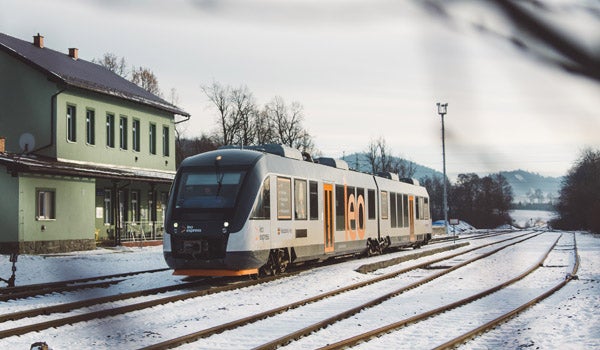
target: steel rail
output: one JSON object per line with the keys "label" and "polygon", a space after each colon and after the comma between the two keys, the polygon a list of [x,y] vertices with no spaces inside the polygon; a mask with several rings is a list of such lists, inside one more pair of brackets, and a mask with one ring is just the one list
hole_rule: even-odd
{"label": "steel rail", "polygon": [[[496,249],[453,266],[449,267],[443,271],[430,275],[408,285],[386,294],[382,296],[333,316],[309,326],[281,337],[270,342],[254,348],[255,350],[260,349],[260,350],[273,349],[287,344],[292,341],[300,338],[339,321],[350,317],[366,309],[382,303],[398,295],[422,285],[447,274],[481,259],[488,257],[500,251],[509,247],[540,235],[541,232],[530,237],[525,238],[502,247]],[[332,349],[348,346],[346,343],[338,347],[332,347]],[[535,269],[539,266],[535,264]],[[323,349],[329,349],[327,346]],[[416,317],[416,316],[410,318],[412,319]],[[387,330],[381,331],[386,332]]]}
{"label": "steel rail", "polygon": [[566,277],[566,278],[556,285],[545,292],[514,309],[488,322],[483,325],[472,330],[458,337],[438,346],[433,349],[446,349],[453,348],[466,341],[495,327],[522,312],[550,296],[562,288],[572,280],[577,278],[576,276],[580,263],[580,259],[577,248],[577,243],[574,235],[574,246],[575,262],[572,271]]}
{"label": "steel rail", "polygon": [[516,277],[483,291],[441,307],[436,308],[414,316],[404,319],[352,337],[318,348],[320,350],[325,350],[340,349],[346,347],[352,346],[370,339],[420,321],[462,306],[491,294],[512,284],[522,279],[540,267],[549,254],[554,248],[560,238],[560,235],[552,246],[541,258],[541,259],[524,272]]}
{"label": "steel rail", "polygon": [[[62,287],[78,284],[83,284],[89,282],[107,279],[119,278],[132,276],[140,274],[161,272],[169,270],[169,268],[162,268],[158,269],[146,270],[99,276],[77,279],[68,280],[53,282],[34,284],[25,285],[13,287],[0,288],[0,296],[1,300],[8,300],[10,295],[27,295],[19,293],[28,292],[32,294],[23,297],[27,297],[46,294],[58,291],[60,293]],[[44,291],[37,294],[36,291]]]}
{"label": "steel rail", "polygon": [[[166,349],[178,346],[198,340],[228,330],[234,329],[281,313],[311,303],[339,294],[392,278],[410,271],[425,267],[445,260],[449,260],[476,250],[482,249],[491,245],[499,244],[522,237],[522,235],[497,242],[493,242],[445,257],[435,259],[377,277],[367,281],[360,282],[312,297],[292,303],[288,304],[253,315],[216,326],[191,333],[175,338],[141,348],[145,350],[156,349]],[[529,237],[502,247],[474,259],[476,260],[481,259],[507,247],[537,236],[542,233],[533,234],[529,233]],[[426,278],[407,287],[403,288],[404,291],[425,283],[444,274],[450,272],[444,271],[433,275],[434,277],[430,279]],[[385,300],[381,298],[376,298],[372,305],[362,305],[360,309],[372,306]],[[461,267],[471,262],[471,260],[459,264]],[[282,345],[286,341],[277,341],[278,345]],[[360,311],[357,307],[357,310],[353,309],[353,313]],[[272,348],[269,344],[266,348]],[[317,326],[320,328],[324,326]]]}
{"label": "steel rail", "polygon": [[210,286],[206,289],[173,296],[165,297],[152,300],[119,307],[96,311],[33,324],[13,328],[4,330],[0,330],[0,339],[6,338],[12,336],[25,334],[30,332],[39,331],[50,328],[54,328],[70,324],[122,314],[174,302],[237,289],[269,282],[274,280],[291,276],[298,273],[291,273],[268,277],[261,279],[235,283],[218,286]]}
{"label": "steel rail", "polygon": [[8,321],[13,321],[21,319],[43,315],[49,315],[53,313],[62,313],[77,309],[111,302],[120,301],[133,298],[174,291],[200,286],[207,283],[207,279],[179,284],[131,292],[88,299],[66,303],[26,310],[0,315],[0,323]]}
{"label": "steel rail", "polygon": [[117,279],[113,280],[100,282],[71,285],[68,285],[60,287],[52,287],[44,289],[38,289],[30,292],[26,291],[15,293],[3,295],[0,296],[0,302],[3,302],[11,300],[23,299],[35,296],[43,295],[47,294],[67,292],[77,290],[89,289],[98,288],[105,288],[111,285],[120,283],[125,279]]}

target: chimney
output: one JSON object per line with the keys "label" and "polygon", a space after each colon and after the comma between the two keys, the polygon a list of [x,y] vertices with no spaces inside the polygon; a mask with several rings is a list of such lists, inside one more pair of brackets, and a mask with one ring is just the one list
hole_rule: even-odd
{"label": "chimney", "polygon": [[78,48],[69,48],[69,57],[73,58],[75,60],[79,59],[78,58]]}
{"label": "chimney", "polygon": [[38,33],[37,35],[33,37],[34,40],[33,45],[39,48],[43,48],[44,46],[44,37],[42,36]]}

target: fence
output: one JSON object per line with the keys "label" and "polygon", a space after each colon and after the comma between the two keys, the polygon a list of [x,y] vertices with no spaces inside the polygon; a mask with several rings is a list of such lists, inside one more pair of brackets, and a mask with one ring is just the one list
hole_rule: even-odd
{"label": "fence", "polygon": [[156,221],[124,221],[123,224],[123,228],[121,231],[120,242],[132,242],[150,240],[158,240],[162,239],[164,227],[162,222]]}

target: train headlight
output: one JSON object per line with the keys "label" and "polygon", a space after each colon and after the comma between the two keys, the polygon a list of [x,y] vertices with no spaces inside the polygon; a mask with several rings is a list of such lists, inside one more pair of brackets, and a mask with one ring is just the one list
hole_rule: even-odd
{"label": "train headlight", "polygon": [[223,227],[226,228],[229,226],[229,222],[225,221],[227,222],[224,222]]}

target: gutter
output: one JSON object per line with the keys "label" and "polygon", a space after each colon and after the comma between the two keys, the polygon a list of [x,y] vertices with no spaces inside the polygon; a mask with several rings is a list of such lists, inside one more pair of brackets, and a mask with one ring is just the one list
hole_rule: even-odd
{"label": "gutter", "polygon": [[191,116],[192,115],[187,114],[189,115],[181,115],[186,118],[184,119],[173,123],[176,125],[180,123],[186,122],[190,120]]}
{"label": "gutter", "polygon": [[50,114],[51,118],[50,123],[50,143],[44,146],[34,149],[28,153],[36,154],[35,153],[45,149],[51,147],[56,143],[54,142],[55,136],[55,132],[56,110],[56,104],[57,96],[63,92],[68,89],[65,87],[55,93],[51,96],[50,107],[51,109]]}

